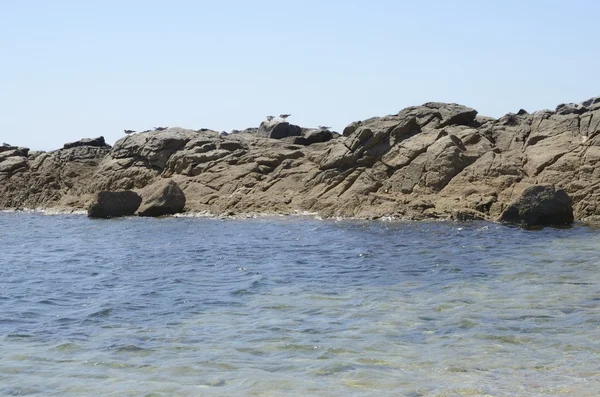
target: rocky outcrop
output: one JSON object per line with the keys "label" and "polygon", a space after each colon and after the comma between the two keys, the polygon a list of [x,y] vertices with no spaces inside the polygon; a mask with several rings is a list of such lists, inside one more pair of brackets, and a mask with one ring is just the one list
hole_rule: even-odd
{"label": "rocky outcrop", "polygon": [[305,146],[311,145],[317,143],[322,143],[327,142],[335,138],[337,136],[332,131],[325,129],[303,129],[301,136],[294,137],[291,141],[292,143]]}
{"label": "rocky outcrop", "polygon": [[141,197],[136,193],[132,191],[117,191],[113,192],[105,191],[101,191],[96,194],[93,200],[90,204],[87,211],[88,217],[95,218],[108,218],[128,216],[134,215],[142,201]]}
{"label": "rocky outcrop", "polygon": [[25,148],[17,148],[0,153],[0,208],[37,208],[84,209],[92,194],[98,191],[89,189],[95,174],[100,164],[110,151],[111,147],[79,146],[71,148],[57,150],[53,152],[31,152]]}
{"label": "rocky outcrop", "polygon": [[537,185],[525,189],[519,198],[514,201],[504,210],[499,219],[500,222],[526,226],[563,226],[572,224],[574,220],[573,210],[571,200],[567,193],[563,189],[557,188],[551,185]]}
{"label": "rocky outcrop", "polygon": [[142,203],[138,210],[139,216],[147,216],[154,217],[177,214],[183,212],[186,201],[185,195],[178,185],[171,180],[161,180],[143,189],[140,193],[142,199]]}
{"label": "rocky outcrop", "polygon": [[216,131],[164,128],[128,135],[116,142],[114,146],[78,146],[47,153],[32,152],[12,146],[0,147],[0,207],[52,207],[83,208],[92,195],[100,191],[141,190],[159,181],[169,178],[180,187],[186,198],[185,210],[215,213],[293,213],[307,211],[330,217],[374,218],[388,216],[411,219],[497,219],[529,186],[552,185],[564,190],[571,198],[575,219],[600,220],[600,175],[597,171],[600,160],[600,101],[596,98],[578,104],[562,104],[555,109],[529,113],[523,110],[495,119],[478,115],[474,109],[459,105],[432,102],[402,110],[396,114],[353,122],[345,128],[342,136],[327,131],[301,128],[282,121],[265,122],[259,127],[224,135]]}
{"label": "rocky outcrop", "polygon": [[24,150],[22,149],[29,150],[29,149],[24,148],[20,148],[16,146],[13,146],[7,143],[2,143],[4,144],[0,145],[0,153],[18,150]]}
{"label": "rocky outcrop", "polygon": [[8,144],[4,143],[0,148],[0,173],[6,174],[11,173],[28,166],[27,157],[28,157],[29,149],[27,148],[12,146]]}

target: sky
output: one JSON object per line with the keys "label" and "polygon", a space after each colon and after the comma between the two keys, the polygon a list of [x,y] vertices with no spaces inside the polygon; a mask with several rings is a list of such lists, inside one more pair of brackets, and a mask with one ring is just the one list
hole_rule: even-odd
{"label": "sky", "polygon": [[352,121],[396,113],[405,107],[435,101],[460,103],[477,109],[483,115],[497,117],[523,108],[529,111],[555,107],[562,102],[578,102],[600,95],[600,47],[597,24],[600,6],[597,0],[554,1],[550,0],[431,1],[373,0],[252,0],[171,1],[135,0],[0,0],[0,141],[39,150],[53,150],[72,140],[103,135],[110,144],[123,136],[123,129],[143,130],[158,126],[177,126],[195,129],[233,130],[257,126],[268,115],[291,113],[290,122],[307,127],[327,125],[339,131]]}

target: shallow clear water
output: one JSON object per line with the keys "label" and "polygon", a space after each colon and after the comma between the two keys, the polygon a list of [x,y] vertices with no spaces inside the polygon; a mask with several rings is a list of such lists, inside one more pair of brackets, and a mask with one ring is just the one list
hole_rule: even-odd
{"label": "shallow clear water", "polygon": [[121,396],[371,396],[597,396],[600,389],[600,230],[583,226],[562,230],[528,231],[489,224],[320,221],[303,218],[271,218],[240,220],[198,219],[194,218],[89,220],[82,216],[0,213],[0,395]]}

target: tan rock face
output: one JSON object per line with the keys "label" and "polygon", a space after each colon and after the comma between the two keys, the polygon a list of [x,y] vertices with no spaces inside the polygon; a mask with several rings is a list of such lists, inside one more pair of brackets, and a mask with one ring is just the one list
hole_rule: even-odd
{"label": "tan rock face", "polygon": [[[572,199],[576,219],[600,219],[600,208],[597,204],[600,179],[600,100],[593,99],[580,104],[561,105],[554,111],[520,112],[495,119],[478,116],[474,109],[454,104],[430,103],[405,109],[396,114],[351,123],[344,131],[344,136],[323,142],[308,139],[312,130],[304,129],[300,140],[295,127],[271,125],[223,136],[215,131],[169,128],[129,135],[118,141],[113,148],[83,145],[48,153],[29,154],[15,147],[2,147],[0,151],[0,207],[67,207],[84,208],[91,195],[103,190],[139,190],[168,177],[181,188],[186,198],[185,210],[224,213],[295,213],[299,211],[317,212],[323,216],[368,217],[394,216],[416,219],[428,218],[495,219],[530,185],[551,184],[564,189]],[[271,128],[294,128],[286,133],[265,134]]]}
{"label": "tan rock face", "polygon": [[100,164],[110,151],[110,147],[79,146],[47,153],[36,152],[26,157],[20,156],[0,157],[0,191],[0,208],[51,208],[84,209],[93,192],[89,187]]}
{"label": "tan rock face", "polygon": [[141,205],[137,212],[140,216],[148,216],[153,217],[177,214],[183,212],[186,202],[186,198],[183,192],[176,183],[169,179],[163,179],[143,189],[140,193],[142,200]]}

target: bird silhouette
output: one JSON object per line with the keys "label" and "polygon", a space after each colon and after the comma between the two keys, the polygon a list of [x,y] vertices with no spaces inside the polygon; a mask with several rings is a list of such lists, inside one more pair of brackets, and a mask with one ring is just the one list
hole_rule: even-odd
{"label": "bird silhouette", "polygon": [[332,127],[329,126],[326,126],[320,125],[318,128],[321,130],[328,130]]}
{"label": "bird silhouette", "polygon": [[271,122],[275,117],[271,115],[270,115],[266,117],[266,120],[269,122]]}
{"label": "bird silhouette", "polygon": [[279,117],[285,121],[286,121],[287,118],[291,116],[291,114],[280,114]]}
{"label": "bird silhouette", "polygon": [[126,134],[131,134],[136,132],[137,131],[125,129],[124,132]]}

